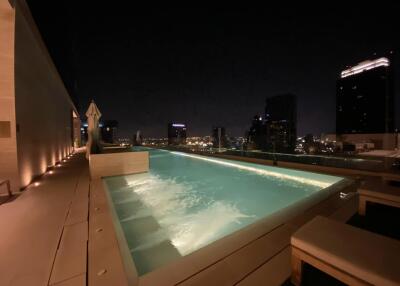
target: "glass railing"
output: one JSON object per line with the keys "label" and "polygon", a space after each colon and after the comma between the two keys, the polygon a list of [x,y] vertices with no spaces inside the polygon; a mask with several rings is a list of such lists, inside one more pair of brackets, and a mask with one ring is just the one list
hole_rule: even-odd
{"label": "glass railing", "polygon": [[330,167],[362,170],[373,171],[380,171],[387,170],[389,166],[387,164],[385,159],[381,158],[364,158],[352,156],[316,155],[291,154],[277,153],[264,152],[242,151],[237,151],[229,150],[223,154],[225,154],[255,158],[288,162],[316,165]]}
{"label": "glass railing", "polygon": [[318,155],[296,154],[275,153],[258,151],[226,150],[220,152],[215,148],[194,148],[186,146],[167,146],[166,149],[170,149],[187,152],[207,155],[212,154],[230,155],[237,156],[275,161],[277,161],[279,166],[279,161],[322,166],[340,168],[359,170],[377,172],[387,172],[400,173],[400,159],[396,158],[378,157],[354,155],[346,155],[342,154],[330,155]]}

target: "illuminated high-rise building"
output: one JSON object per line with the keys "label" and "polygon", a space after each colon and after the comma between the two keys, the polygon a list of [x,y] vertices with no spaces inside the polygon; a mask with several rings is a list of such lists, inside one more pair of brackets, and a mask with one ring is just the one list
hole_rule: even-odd
{"label": "illuminated high-rise building", "polygon": [[228,138],[224,127],[213,127],[212,132],[212,137],[213,147],[216,148],[224,148],[228,147]]}
{"label": "illuminated high-rise building", "polygon": [[180,123],[169,123],[168,126],[168,145],[182,145],[186,144],[186,124]]}
{"label": "illuminated high-rise building", "polygon": [[118,121],[114,120],[105,120],[104,122],[99,125],[101,133],[101,137],[104,142],[112,144],[112,143],[116,143],[117,132],[118,126]]}
{"label": "illuminated high-rise building", "polygon": [[382,57],[377,59],[364,61],[341,72],[340,77],[337,82],[336,109],[336,134],[359,134],[392,133],[394,130],[394,105],[393,72],[389,58]]}
{"label": "illuminated high-rise building", "polygon": [[284,94],[275,96],[266,99],[265,119],[266,131],[267,136],[266,141],[268,151],[284,153],[293,153],[296,145],[297,131],[297,97],[292,94]]}
{"label": "illuminated high-rise building", "polygon": [[266,150],[266,142],[267,138],[266,133],[266,127],[265,122],[262,117],[263,116],[257,115],[255,115],[252,120],[250,128],[247,133],[246,138],[247,136],[247,147],[248,149],[259,150]]}
{"label": "illuminated high-rise building", "polygon": [[133,139],[133,145],[136,146],[141,146],[143,142],[143,138],[141,130],[137,130],[137,131],[134,136]]}

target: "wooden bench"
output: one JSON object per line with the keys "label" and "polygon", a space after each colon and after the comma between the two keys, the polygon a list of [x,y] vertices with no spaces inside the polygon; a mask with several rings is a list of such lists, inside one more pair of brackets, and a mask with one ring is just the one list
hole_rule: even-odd
{"label": "wooden bench", "polygon": [[7,179],[0,179],[0,188],[3,185],[5,185],[7,189],[8,195],[11,196],[12,196],[10,185],[10,181]]}
{"label": "wooden bench", "polygon": [[383,180],[377,179],[369,179],[359,186],[358,190],[359,196],[359,208],[358,213],[363,216],[365,215],[367,202],[372,202],[386,205],[396,207],[400,207],[400,187],[392,186],[388,184]]}
{"label": "wooden bench", "polygon": [[400,175],[392,173],[386,173],[382,174],[382,180],[386,182],[391,182],[391,181],[399,183],[400,181]]}
{"label": "wooden bench", "polygon": [[291,236],[292,260],[292,275],[291,280],[294,285],[300,285],[302,280],[302,269],[303,263],[307,263],[324,272],[349,285],[400,285],[400,242],[396,240],[392,239],[323,217],[317,216],[302,227]]}

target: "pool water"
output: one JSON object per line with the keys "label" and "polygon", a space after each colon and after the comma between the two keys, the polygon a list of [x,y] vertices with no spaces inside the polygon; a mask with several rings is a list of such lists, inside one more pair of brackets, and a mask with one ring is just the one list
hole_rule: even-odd
{"label": "pool water", "polygon": [[161,150],[150,149],[150,171],[147,173],[106,178],[105,182],[137,271],[139,276],[145,274],[180,257],[187,255],[258,220],[300,201],[305,200],[319,191],[339,182],[342,178],[338,177],[235,161]]}

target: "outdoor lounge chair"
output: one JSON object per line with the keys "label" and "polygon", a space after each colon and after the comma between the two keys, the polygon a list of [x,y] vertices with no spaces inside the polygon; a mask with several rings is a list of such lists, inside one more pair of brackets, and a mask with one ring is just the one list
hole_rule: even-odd
{"label": "outdoor lounge chair", "polygon": [[300,285],[302,280],[302,264],[307,263],[349,285],[400,285],[400,241],[389,238],[323,217],[317,216],[302,227],[291,236],[292,260],[292,276],[291,280],[294,285]]}
{"label": "outdoor lounge chair", "polygon": [[362,184],[358,189],[359,197],[359,209],[358,211],[359,215],[365,215],[367,202],[373,202],[390,206],[396,207],[400,207],[400,187],[392,186],[388,184],[383,180],[377,179],[369,179]]}
{"label": "outdoor lounge chair", "polygon": [[385,173],[386,174],[382,174],[382,180],[387,182],[391,182],[391,181],[400,183],[400,175],[397,174]]}

